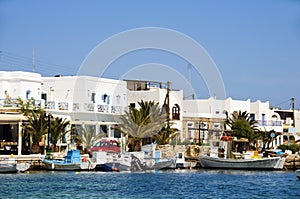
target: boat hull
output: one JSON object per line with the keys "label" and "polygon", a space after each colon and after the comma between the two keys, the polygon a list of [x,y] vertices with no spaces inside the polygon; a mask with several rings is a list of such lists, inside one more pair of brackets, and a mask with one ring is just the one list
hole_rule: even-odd
{"label": "boat hull", "polygon": [[279,161],[280,161],[280,157],[267,158],[259,159],[225,159],[201,155],[199,158],[200,163],[203,168],[207,168],[226,169],[263,169],[267,170],[280,169],[278,165]]}
{"label": "boat hull", "polygon": [[297,169],[295,172],[297,178],[300,179],[300,169]]}
{"label": "boat hull", "polygon": [[16,173],[18,171],[17,168],[17,164],[12,164],[6,163],[8,164],[0,164],[0,173]]}
{"label": "boat hull", "polygon": [[197,163],[195,162],[178,162],[180,163],[176,163],[176,169],[190,169],[195,168]]}
{"label": "boat hull", "polygon": [[81,170],[81,167],[80,163],[66,163],[55,161],[48,160],[44,160],[43,163],[45,164],[45,168],[48,170],[65,171],[77,171]]}

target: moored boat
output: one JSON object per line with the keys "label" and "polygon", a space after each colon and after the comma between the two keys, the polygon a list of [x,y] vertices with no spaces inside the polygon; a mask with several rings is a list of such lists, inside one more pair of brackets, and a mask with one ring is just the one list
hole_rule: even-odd
{"label": "moored boat", "polygon": [[18,171],[17,168],[17,164],[15,160],[11,158],[6,159],[2,160],[0,162],[0,173],[16,173]]}
{"label": "moored boat", "polygon": [[177,152],[176,157],[176,169],[192,169],[196,167],[197,162],[186,161],[185,159],[184,152]]}
{"label": "moored boat", "polygon": [[31,164],[29,163],[17,163],[17,159],[14,158],[12,154],[9,158],[7,158],[0,160],[0,173],[11,173],[24,172],[30,168]]}
{"label": "moored boat", "polygon": [[257,152],[254,152],[253,155],[239,154],[235,154],[230,151],[231,147],[231,140],[220,140],[216,141],[211,141],[211,148],[210,155],[199,155],[199,160],[202,168],[232,169],[263,169],[268,170],[279,169],[283,169],[285,158],[284,156],[280,157],[263,157],[258,155]]}
{"label": "moored boat", "polygon": [[298,169],[295,171],[296,177],[298,177],[299,180],[300,178],[300,169]]}
{"label": "moored boat", "polygon": [[171,168],[175,169],[175,162],[173,159],[161,158],[161,154],[160,151],[154,150],[155,146],[147,147],[148,151],[142,148],[143,151],[118,153],[110,151],[99,151],[93,152],[93,160],[96,164],[95,171],[138,171],[157,170]]}
{"label": "moored boat", "polygon": [[42,162],[44,163],[47,170],[67,171],[73,171],[88,170],[92,170],[97,166],[88,159],[84,158],[82,159],[80,155],[80,151],[78,150],[69,150],[67,153],[67,154],[63,160],[49,159],[43,159]]}

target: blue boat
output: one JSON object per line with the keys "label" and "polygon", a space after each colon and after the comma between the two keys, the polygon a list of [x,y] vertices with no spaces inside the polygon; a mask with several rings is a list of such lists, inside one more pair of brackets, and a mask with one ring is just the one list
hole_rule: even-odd
{"label": "blue boat", "polygon": [[44,163],[47,170],[66,171],[73,171],[88,170],[92,170],[95,168],[95,164],[93,163],[88,159],[84,158],[82,159],[80,155],[80,150],[69,150],[67,153],[67,154],[63,160],[49,159],[43,159],[42,162]]}

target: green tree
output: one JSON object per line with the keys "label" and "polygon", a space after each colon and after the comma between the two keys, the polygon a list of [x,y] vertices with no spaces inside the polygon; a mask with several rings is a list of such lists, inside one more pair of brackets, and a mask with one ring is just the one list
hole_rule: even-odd
{"label": "green tree", "polygon": [[157,143],[158,145],[162,145],[169,144],[171,140],[177,136],[179,130],[175,128],[171,128],[170,126],[166,125],[160,130],[160,132],[159,133],[154,135],[153,138]]}
{"label": "green tree", "polygon": [[[265,151],[266,147],[267,149],[273,141],[279,134],[273,130],[268,131],[264,130],[266,131],[262,131],[260,132],[261,136],[260,138],[263,142],[263,146],[262,151]],[[274,135],[273,139],[272,136],[270,135],[274,134]]]}
{"label": "green tree", "polygon": [[132,139],[132,143],[129,143],[134,146],[134,150],[137,151],[141,149],[141,139],[146,138],[152,137],[160,132],[163,126],[164,127],[166,119],[166,115],[163,109],[160,108],[158,103],[154,103],[154,101],[145,101],[141,100],[138,104],[140,108],[138,109],[134,107],[129,107],[129,111],[125,111],[125,114],[121,116],[121,123],[119,127],[121,131],[126,134]]}
{"label": "green tree", "polygon": [[28,122],[23,125],[24,130],[28,132],[26,133],[29,133],[32,140],[32,144],[30,146],[30,151],[33,153],[38,153],[40,152],[39,143],[43,136],[47,133],[48,129],[48,126],[46,114],[44,111],[34,112],[36,111],[30,111],[32,112],[28,115],[31,115],[30,117],[28,116]]}
{"label": "green tree", "polygon": [[86,149],[89,148],[95,144],[95,140],[96,141],[100,139],[102,135],[100,134],[96,134],[95,130],[95,126],[89,125],[84,125],[84,124],[78,128],[75,129],[75,140],[83,145],[83,149],[86,153]]}
{"label": "green tree", "polygon": [[233,131],[234,136],[237,136],[237,138],[247,138],[249,142],[248,143],[247,148],[249,148],[249,145],[257,141],[261,136],[256,127],[257,122],[251,119],[250,114],[245,111],[244,112],[238,111],[240,112],[235,112],[232,114],[232,118],[229,118],[226,122],[227,125],[230,126]]}
{"label": "green tree", "polygon": [[50,128],[51,136],[51,143],[53,143],[54,148],[54,152],[56,152],[56,148],[57,142],[61,139],[69,132],[70,132],[70,128],[68,131],[67,127],[70,125],[70,121],[65,118],[64,119],[59,117],[52,117],[51,122]]}
{"label": "green tree", "polygon": [[28,117],[32,115],[32,112],[38,113],[39,114],[45,111],[43,109],[42,110],[39,106],[38,107],[34,98],[31,98],[27,100],[22,100],[19,96],[17,99],[17,104],[20,111],[24,116]]}

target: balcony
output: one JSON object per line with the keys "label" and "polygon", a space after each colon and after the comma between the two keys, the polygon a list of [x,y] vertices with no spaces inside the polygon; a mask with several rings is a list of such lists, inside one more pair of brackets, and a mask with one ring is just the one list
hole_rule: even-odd
{"label": "balcony", "polygon": [[283,124],[281,120],[275,120],[277,121],[273,120],[258,120],[257,123],[259,126],[274,126],[281,127]]}
{"label": "balcony", "polygon": [[85,112],[94,112],[103,113],[122,114],[123,112],[123,107],[119,106],[114,106],[98,104],[90,103],[78,103],[62,102],[48,101],[46,102],[45,103],[45,109],[58,110],[62,111]]}

